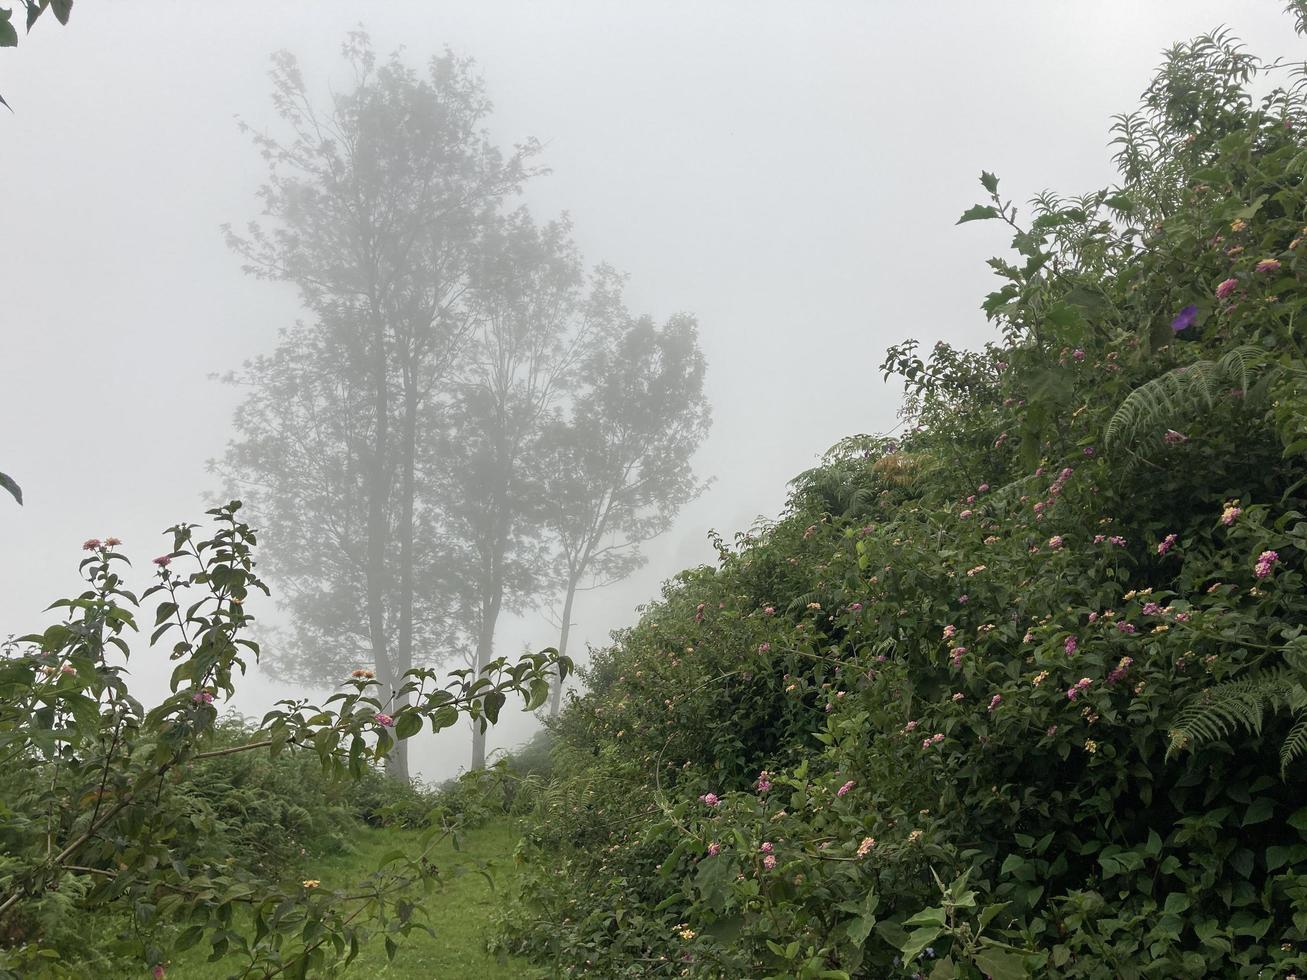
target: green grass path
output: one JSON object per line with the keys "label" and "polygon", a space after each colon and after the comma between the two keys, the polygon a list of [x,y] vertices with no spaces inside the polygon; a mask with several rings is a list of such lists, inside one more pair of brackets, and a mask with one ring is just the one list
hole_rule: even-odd
{"label": "green grass path", "polygon": [[[518,838],[517,826],[506,820],[493,822],[461,836],[462,850],[454,850],[449,839],[441,843],[431,857],[442,872],[442,884],[424,900],[428,915],[424,920],[436,933],[435,938],[417,930],[404,940],[393,962],[388,962],[381,937],[364,946],[344,976],[392,978],[396,980],[434,980],[534,978],[543,975],[524,961],[513,960],[503,965],[485,951],[493,911],[511,882],[514,870],[511,854]],[[382,854],[396,848],[419,847],[417,832],[360,828],[354,853],[322,859],[310,866],[305,875],[333,885],[360,879],[375,870]],[[173,961],[168,970],[168,980],[226,980],[239,961],[206,962],[207,947],[191,949]],[[494,890],[479,873],[455,874],[459,864],[493,861]]]}

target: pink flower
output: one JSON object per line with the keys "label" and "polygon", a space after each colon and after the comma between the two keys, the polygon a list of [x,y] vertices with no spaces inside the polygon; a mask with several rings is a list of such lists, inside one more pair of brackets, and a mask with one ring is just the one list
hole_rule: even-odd
{"label": "pink flower", "polygon": [[922,740],[922,749],[925,750],[943,741],[945,736],[941,733],[937,733]]}
{"label": "pink flower", "polygon": [[1233,524],[1242,513],[1237,501],[1226,501],[1220,520],[1222,525],[1229,526]]}
{"label": "pink flower", "polygon": [[870,837],[865,837],[859,845],[857,852],[858,857],[862,858],[866,856],[876,844],[875,838]]}
{"label": "pink flower", "polygon": [[1002,703],[1003,699],[1001,694],[995,694],[990,701],[988,709],[991,712],[995,711],[1000,704]]}
{"label": "pink flower", "polygon": [[850,611],[855,613],[859,612],[863,609],[863,605],[859,602],[854,602],[848,607]]}
{"label": "pink flower", "polygon": [[1226,299],[1235,289],[1238,285],[1238,278],[1229,278],[1219,283],[1215,290],[1215,294],[1218,299]]}
{"label": "pink flower", "polygon": [[848,793],[855,785],[855,781],[849,780],[840,787],[837,791],[837,796],[842,797],[848,794]]}
{"label": "pink flower", "polygon": [[153,980],[165,980],[166,972],[165,967],[161,964],[157,964],[152,968],[151,973]]}
{"label": "pink flower", "polygon": [[92,538],[85,541],[82,546],[83,550],[92,551],[101,547],[101,541],[97,538]]}
{"label": "pink flower", "polygon": [[1278,561],[1279,556],[1277,552],[1272,550],[1268,550],[1261,553],[1257,561],[1254,572],[1256,578],[1261,579],[1268,577],[1271,573],[1274,566]]}
{"label": "pink flower", "polygon": [[1165,556],[1177,541],[1177,534],[1171,533],[1166,536],[1157,546],[1157,554],[1160,556]]}
{"label": "pink flower", "polygon": [[910,720],[904,727],[902,731],[906,734],[915,730],[919,726],[919,721],[915,720]]}
{"label": "pink flower", "polygon": [[769,841],[765,841],[759,847],[760,852],[768,854],[773,853],[774,849],[774,845]]}
{"label": "pink flower", "polygon": [[1067,655],[1071,655],[1075,654],[1078,648],[1078,641],[1076,636],[1072,635],[1067,638],[1064,645],[1064,650]]}
{"label": "pink flower", "polygon": [[943,630],[943,638],[946,640],[950,639],[956,635],[957,631],[956,627],[951,624],[945,626]]}
{"label": "pink flower", "polygon": [[977,489],[977,493],[985,493],[990,489],[990,485],[987,483],[982,483]]}
{"label": "pink flower", "polygon": [[1072,701],[1076,700],[1081,693],[1092,685],[1093,681],[1089,678],[1082,678],[1073,686],[1067,690],[1067,698]]}
{"label": "pink flower", "polygon": [[715,841],[710,843],[707,849],[708,856],[715,856],[719,855],[721,851],[721,845]]}
{"label": "pink flower", "polygon": [[1115,535],[1109,537],[1106,541],[1110,544],[1121,547],[1124,547],[1127,543],[1125,538],[1119,535]]}
{"label": "pink flower", "polygon": [[154,558],[152,563],[161,568],[166,568],[171,562],[172,558],[168,554]]}
{"label": "pink flower", "polygon": [[394,723],[394,719],[391,715],[384,713],[378,713],[373,717],[376,722],[384,727],[393,727]]}
{"label": "pink flower", "polygon": [[1053,737],[1056,733],[1058,729],[1058,725],[1052,725],[1047,728],[1046,733],[1046,737]]}
{"label": "pink flower", "polygon": [[765,654],[769,652],[771,648],[769,642],[766,642],[759,644],[757,650],[759,654]]}
{"label": "pink flower", "polygon": [[1130,636],[1136,632],[1136,628],[1131,624],[1125,621],[1121,621],[1116,624],[1117,631]]}
{"label": "pink flower", "polygon": [[1099,613],[1095,611],[1088,614],[1088,622],[1091,624],[1095,623],[1099,617]]}
{"label": "pink flower", "polygon": [[121,539],[111,536],[104,539],[104,545],[107,547],[115,547],[121,545],[122,543]]}
{"label": "pink flower", "polygon": [[1281,262],[1273,258],[1267,258],[1261,260],[1256,264],[1255,271],[1259,273],[1271,273],[1278,272],[1281,267]]}
{"label": "pink flower", "polygon": [[1095,448],[1092,446],[1085,446],[1082,451],[1084,456],[1089,457],[1094,456],[1095,452]]}
{"label": "pink flower", "polygon": [[763,610],[764,615],[769,616],[774,615],[775,611],[774,606],[766,606]]}
{"label": "pink flower", "polygon": [[1086,355],[1084,351],[1080,349],[1075,349],[1072,353],[1073,358],[1077,361],[1082,361],[1085,359]]}
{"label": "pink flower", "polygon": [[212,704],[214,700],[214,695],[207,691],[196,692],[192,697],[193,704]]}
{"label": "pink flower", "polygon": [[969,597],[966,593],[958,597],[958,603],[964,605],[969,601]]}
{"label": "pink flower", "polygon": [[767,854],[763,860],[764,867],[768,870],[773,870],[777,864],[777,858],[772,854]]}
{"label": "pink flower", "polygon": [[962,511],[959,515],[960,519],[964,520],[969,518],[973,515],[973,511],[968,509]]}
{"label": "pink flower", "polygon": [[764,770],[760,774],[759,778],[756,783],[756,788],[759,793],[767,793],[772,787],[768,772]]}
{"label": "pink flower", "polygon": [[953,667],[957,668],[961,666],[963,656],[969,651],[965,646],[957,646],[952,649],[950,657],[951,661]]}
{"label": "pink flower", "polygon": [[955,702],[961,702],[965,697],[964,693],[960,692],[955,692],[952,696],[952,700]]}
{"label": "pink flower", "polygon": [[1047,543],[1050,548],[1054,550],[1058,550],[1062,548],[1064,543],[1063,538],[1059,535],[1055,535],[1049,539]]}
{"label": "pink flower", "polygon": [[1143,606],[1141,612],[1145,615],[1163,615],[1163,608],[1155,601],[1150,601]]}
{"label": "pink flower", "polygon": [[1173,429],[1168,429],[1163,436],[1163,442],[1168,445],[1172,445],[1181,444],[1188,441],[1188,437],[1181,433]]}
{"label": "pink flower", "polygon": [[713,793],[709,792],[699,797],[699,800],[709,807],[715,807],[719,806],[721,801],[719,797]]}

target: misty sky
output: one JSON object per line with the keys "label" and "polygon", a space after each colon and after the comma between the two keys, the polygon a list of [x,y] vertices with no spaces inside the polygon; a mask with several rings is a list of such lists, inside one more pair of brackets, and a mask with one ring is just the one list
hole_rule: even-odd
{"label": "misty sky", "polygon": [[[402,44],[412,64],[446,47],[476,58],[496,107],[489,127],[501,146],[535,135],[553,173],[528,185],[523,199],[540,219],[568,210],[588,263],[606,261],[629,273],[629,307],[661,319],[681,310],[698,315],[716,424],[696,463],[717,482],[652,548],[644,572],[578,602],[576,640],[599,644],[680,568],[710,560],[708,528],[730,534],[780,510],[789,480],[844,435],[892,428],[900,392],[878,374],[885,346],[909,336],[978,346],[992,335],[977,307],[993,279],[983,261],[1007,244],[998,226],[953,224],[979,196],[978,171],[991,169],[1019,202],[1045,187],[1073,193],[1110,183],[1109,116],[1133,108],[1165,46],[1226,23],[1263,58],[1303,53],[1278,0],[1086,2],[534,2],[152,2],[78,3],[67,29],[46,16],[16,50],[0,50],[0,92],[16,110],[0,114],[4,249],[0,281],[0,467],[24,486],[25,508],[0,500],[0,636],[43,628],[50,600],[76,591],[80,542],[91,536],[119,535],[135,563],[132,585],[148,584],[151,557],[169,550],[161,529],[200,516],[217,483],[204,464],[223,451],[239,391],[205,379],[273,346],[277,331],[300,315],[293,286],[247,278],[218,230],[256,217],[264,164],[235,121],[275,128],[266,73],[270,53],[284,47],[299,55],[311,88],[322,96],[345,84],[338,52],[345,32],[362,22],[382,55]],[[468,733],[464,727],[414,746],[413,767],[432,779],[467,765]],[[554,643],[553,630],[537,617],[500,626],[499,653]],[[168,660],[139,643],[131,666],[145,698],[164,690]],[[288,689],[260,678],[235,706],[254,714]],[[490,746],[514,745],[530,730],[530,718],[515,716],[491,736]],[[258,617],[277,618],[267,601],[249,607]]]}

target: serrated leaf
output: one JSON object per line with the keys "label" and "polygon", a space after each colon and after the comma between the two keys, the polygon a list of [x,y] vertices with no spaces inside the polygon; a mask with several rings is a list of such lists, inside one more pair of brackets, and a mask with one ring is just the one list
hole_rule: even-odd
{"label": "serrated leaf", "polygon": [[977,220],[985,220],[999,217],[999,212],[995,207],[986,205],[975,205],[962,214],[956,223],[959,224]]}

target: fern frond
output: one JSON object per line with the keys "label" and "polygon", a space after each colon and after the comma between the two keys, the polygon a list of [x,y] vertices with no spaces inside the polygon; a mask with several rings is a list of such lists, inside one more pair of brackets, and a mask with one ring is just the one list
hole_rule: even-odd
{"label": "fern frond", "polygon": [[1307,754],[1307,712],[1298,715],[1294,724],[1281,747],[1280,755],[1282,776],[1287,773],[1288,768],[1293,761]]}
{"label": "fern frond", "polygon": [[1200,408],[1212,408],[1232,386],[1247,392],[1256,377],[1269,363],[1265,349],[1251,345],[1243,345],[1230,350],[1218,360],[1205,360],[1177,368],[1149,381],[1132,391],[1122,402],[1107,424],[1103,439],[1108,446],[1135,441],[1141,431],[1158,432],[1181,425]]}
{"label": "fern frond", "polygon": [[1260,734],[1266,709],[1275,704],[1284,694],[1287,680],[1282,672],[1273,672],[1250,678],[1226,682],[1208,690],[1180,711],[1170,733],[1171,745],[1168,754],[1187,748],[1194,748],[1221,739],[1239,729],[1244,729],[1256,735]]}

